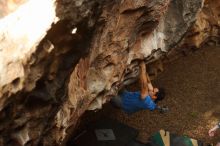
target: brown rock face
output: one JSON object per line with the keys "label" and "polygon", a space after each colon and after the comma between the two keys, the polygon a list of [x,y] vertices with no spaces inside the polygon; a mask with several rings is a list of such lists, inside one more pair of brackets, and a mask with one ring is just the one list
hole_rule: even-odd
{"label": "brown rock face", "polygon": [[219,41],[219,32],[220,20],[219,22],[220,16],[218,10],[220,7],[220,2],[218,1],[213,1],[207,0],[204,2],[204,6],[203,9],[199,12],[195,23],[190,29],[187,33],[187,35],[185,39],[183,41],[183,45],[186,46],[195,48],[199,48],[205,43],[209,41],[210,41],[216,45],[218,45]]}
{"label": "brown rock face", "polygon": [[86,110],[90,110],[101,109],[103,104],[109,101],[112,95],[117,94],[119,84],[129,84],[137,79],[139,72],[139,60],[145,60],[149,67],[148,70],[152,76],[156,76],[158,71],[163,71],[163,62],[167,60],[172,60],[179,52],[188,51],[192,48],[199,47],[206,42],[218,44],[219,35],[219,11],[220,3],[216,0],[137,0],[133,1],[127,0],[57,0],[56,2],[52,0],[28,0],[18,1],[14,0],[6,1],[4,0],[0,2],[1,13],[0,18],[0,105],[0,145],[19,145],[23,146],[36,145],[54,146],[59,145],[64,145],[70,134],[74,131],[78,120]]}

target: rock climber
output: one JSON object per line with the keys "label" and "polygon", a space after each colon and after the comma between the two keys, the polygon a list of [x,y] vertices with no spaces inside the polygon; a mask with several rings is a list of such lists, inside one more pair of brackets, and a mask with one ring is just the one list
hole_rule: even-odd
{"label": "rock climber", "polygon": [[156,105],[157,102],[165,98],[165,92],[163,88],[154,88],[150,80],[149,76],[146,71],[146,66],[143,60],[140,64],[140,75],[139,73],[140,79],[140,84],[141,88],[140,91],[134,92],[130,92],[126,90],[122,90],[117,96],[112,97],[111,101],[114,106],[121,108],[126,112],[132,114],[130,113],[134,113],[140,110],[147,109],[152,110],[150,111],[157,109],[161,112],[167,112],[169,108],[165,107],[160,107]]}
{"label": "rock climber", "polygon": [[[214,127],[209,130],[209,132],[208,132],[210,137],[213,137],[215,134],[218,128],[219,130],[220,128],[220,121],[219,123],[214,126]],[[216,146],[220,146],[220,142],[218,142]]]}

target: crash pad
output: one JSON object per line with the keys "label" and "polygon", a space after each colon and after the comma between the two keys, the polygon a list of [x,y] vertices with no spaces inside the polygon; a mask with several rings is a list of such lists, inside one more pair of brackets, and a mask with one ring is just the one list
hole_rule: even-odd
{"label": "crash pad", "polygon": [[119,122],[115,120],[107,118],[101,118],[103,119],[93,122],[95,123],[90,123],[88,128],[84,130],[85,131],[80,134],[75,138],[73,143],[72,146],[125,146],[130,142],[137,137],[138,131],[135,129]]}
{"label": "crash pad", "polygon": [[191,138],[187,136],[181,136],[174,134],[170,133],[169,131],[161,130],[159,131],[154,134],[153,135],[150,139],[149,141],[151,141],[151,145],[154,146],[205,146],[201,141]]}

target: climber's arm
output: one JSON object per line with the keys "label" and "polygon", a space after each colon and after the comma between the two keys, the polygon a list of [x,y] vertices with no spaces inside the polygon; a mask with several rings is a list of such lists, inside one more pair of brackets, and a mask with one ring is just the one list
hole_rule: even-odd
{"label": "climber's arm", "polygon": [[148,90],[148,80],[146,74],[146,67],[144,62],[143,60],[140,64],[140,77],[141,91],[141,99],[145,99],[147,95],[148,96],[149,95]]}
{"label": "climber's arm", "polygon": [[146,75],[148,84],[147,83],[149,92],[153,92],[154,87],[153,86],[149,77],[148,73],[146,71]]}

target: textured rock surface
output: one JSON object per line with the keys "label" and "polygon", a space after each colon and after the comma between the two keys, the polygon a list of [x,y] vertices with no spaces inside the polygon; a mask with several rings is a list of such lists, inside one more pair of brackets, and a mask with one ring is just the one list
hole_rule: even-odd
{"label": "textured rock surface", "polygon": [[[200,47],[202,43],[214,38],[216,44],[219,34],[219,16],[218,11],[220,4],[218,1],[188,0],[138,0],[134,1],[126,0],[74,0],[60,0],[55,3],[51,0],[22,0],[14,1],[0,1],[0,7],[2,12],[0,18],[0,104],[0,145],[64,145],[66,141],[77,125],[78,120],[85,110],[91,110],[100,109],[104,103],[110,99],[110,95],[117,94],[118,90],[117,88],[120,83],[128,84],[137,78],[139,71],[138,65],[140,60],[145,60],[149,66],[148,70],[152,75],[156,75],[158,71],[163,71],[162,62],[166,59],[171,60],[181,52],[196,47]],[[21,13],[22,8],[26,10],[26,13]],[[76,29],[76,33],[71,32]]]}
{"label": "textured rock surface", "polygon": [[206,0],[204,6],[202,10],[198,15],[195,24],[190,29],[187,34],[187,36],[184,40],[184,43],[189,46],[198,48],[208,41],[212,41],[216,45],[218,45],[219,41],[219,35],[220,17],[219,9],[220,7],[220,2],[218,1],[214,1]]}
{"label": "textured rock surface", "polygon": [[[38,68],[34,75],[32,72],[31,65],[33,68],[35,61],[34,53],[36,52],[36,48],[38,44],[43,38],[46,34],[46,32],[50,27],[51,23],[55,20],[55,8],[54,1],[47,0],[46,2],[41,0],[37,2],[32,0],[31,0],[17,8],[16,13],[12,13],[8,16],[0,20],[0,38],[1,42],[0,51],[0,68],[1,72],[0,79],[0,111],[6,105],[5,101],[7,97],[9,97],[14,94],[21,90],[25,90],[30,91],[35,87],[35,82],[41,77],[43,70],[43,66],[39,66],[39,70]],[[7,5],[1,4],[2,10],[8,13],[12,4],[13,6],[12,8],[16,7],[16,3],[11,3],[14,1],[6,1]],[[38,10],[40,8],[36,7],[41,5],[45,5],[41,7],[44,13],[39,13]],[[28,13],[31,8],[32,13]]]}

